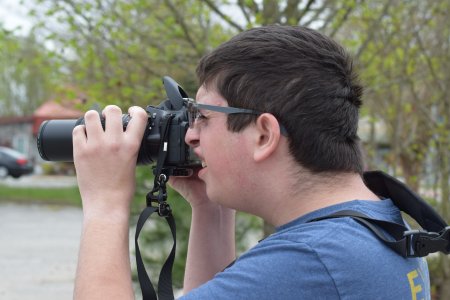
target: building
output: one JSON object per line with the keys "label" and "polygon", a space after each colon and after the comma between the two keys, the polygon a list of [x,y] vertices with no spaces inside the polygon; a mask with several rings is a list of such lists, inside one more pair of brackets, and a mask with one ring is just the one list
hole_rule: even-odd
{"label": "building", "polygon": [[26,155],[34,163],[42,162],[37,149],[36,142],[40,126],[45,120],[60,119],[77,119],[84,115],[81,110],[76,109],[76,105],[82,103],[81,100],[78,99],[73,101],[61,103],[56,101],[48,101],[44,103],[30,116],[20,116],[0,117],[0,146],[4,146],[12,148]]}

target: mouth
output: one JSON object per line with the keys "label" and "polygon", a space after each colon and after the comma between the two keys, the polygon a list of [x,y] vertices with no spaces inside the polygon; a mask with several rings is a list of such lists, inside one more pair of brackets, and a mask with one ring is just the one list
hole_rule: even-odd
{"label": "mouth", "polygon": [[202,178],[204,174],[207,170],[205,169],[207,169],[207,165],[205,161],[202,160],[201,163],[201,169],[198,170],[198,175],[200,179],[204,179]]}

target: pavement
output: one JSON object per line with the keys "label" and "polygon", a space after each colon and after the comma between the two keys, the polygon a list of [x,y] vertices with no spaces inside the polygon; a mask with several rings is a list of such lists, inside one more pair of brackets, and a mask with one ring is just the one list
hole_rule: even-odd
{"label": "pavement", "polygon": [[[72,299],[82,224],[82,212],[81,208],[38,204],[0,203],[0,299],[11,300],[25,300],[44,299],[49,300]],[[131,265],[135,270],[134,243],[135,227],[130,227],[130,257]],[[135,299],[142,299],[138,285],[135,285]]]}
{"label": "pavement", "polygon": [[17,300],[45,299],[49,300],[64,299],[71,299],[76,268],[78,249],[81,231],[82,214],[81,209],[70,207],[35,205],[19,205],[12,203],[1,203],[0,208],[0,299]]}
{"label": "pavement", "polygon": [[[0,299],[16,300],[41,299],[51,300],[72,298],[73,288],[81,230],[82,212],[80,208],[37,204],[0,203]],[[38,187],[46,188],[51,187],[69,187],[78,185],[75,176],[26,175],[16,179],[10,177],[0,178],[0,185],[23,188]]]}

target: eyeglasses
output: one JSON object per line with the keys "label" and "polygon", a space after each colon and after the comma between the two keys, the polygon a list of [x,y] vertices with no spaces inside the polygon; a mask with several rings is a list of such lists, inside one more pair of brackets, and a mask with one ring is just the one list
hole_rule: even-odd
{"label": "eyeglasses", "polygon": [[246,114],[259,115],[263,113],[254,110],[231,107],[227,107],[210,105],[196,103],[191,99],[186,100],[186,104],[188,116],[189,128],[193,128],[195,121],[200,115],[200,109],[208,110],[213,111],[219,112],[227,114]]}
{"label": "eyeglasses", "polygon": [[[190,128],[194,127],[195,120],[201,115],[199,110],[201,109],[219,112],[227,114],[245,114],[260,115],[263,113],[261,112],[249,109],[238,108],[234,107],[228,107],[209,105],[196,103],[193,99],[185,99],[185,103],[187,110],[189,126]],[[287,136],[287,131],[284,126],[280,123],[280,130],[282,135]]]}

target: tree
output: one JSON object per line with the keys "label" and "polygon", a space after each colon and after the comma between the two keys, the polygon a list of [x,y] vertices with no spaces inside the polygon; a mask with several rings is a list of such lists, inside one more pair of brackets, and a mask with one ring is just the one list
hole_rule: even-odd
{"label": "tree", "polygon": [[[76,85],[88,94],[90,100],[102,103],[118,104],[122,106],[155,104],[161,102],[163,96],[162,77],[167,74],[177,79],[192,96],[196,86],[194,72],[197,61],[204,53],[218,44],[229,36],[228,31],[213,23],[207,8],[201,2],[186,0],[159,0],[126,2],[128,1],[94,1],[66,0],[62,1],[38,0],[38,6],[48,8],[44,11],[35,8],[32,12],[40,21],[39,31],[53,44],[54,52],[66,66],[66,79]],[[56,21],[59,26],[55,26]]]}
{"label": "tree", "polygon": [[[449,12],[450,8],[448,1],[423,2],[385,0],[374,2],[367,2],[357,8],[342,29],[340,38],[355,54],[362,78],[368,88],[366,92],[364,113],[387,125],[390,145],[392,150],[385,158],[393,173],[402,177],[414,189],[428,194],[432,193],[436,198],[431,200],[447,221],[450,219],[449,208],[449,176],[450,138],[449,115],[450,99],[446,86],[450,83],[449,70],[449,38],[450,33]],[[448,257],[440,256],[438,264],[429,258],[432,274],[432,283],[436,285],[437,294],[443,299],[450,298],[450,265]],[[376,145],[372,142],[370,153],[375,154],[377,150]]]}
{"label": "tree", "polygon": [[[301,25],[314,27],[329,34],[330,36],[334,36],[345,22],[356,6],[363,1],[359,0],[331,1],[327,0],[323,1],[307,0],[309,1],[293,0],[284,0],[280,1],[268,0],[261,1],[247,0],[228,1],[214,0],[204,0],[203,2],[222,19],[224,23],[238,31],[243,31],[244,29],[262,25],[276,24],[289,25]],[[238,22],[232,12],[239,12],[241,16],[242,21]]]}
{"label": "tree", "polygon": [[10,31],[0,28],[0,46],[1,50],[0,63],[0,115],[4,116],[17,115],[31,115],[38,106],[49,97],[54,77],[53,60],[46,52],[42,44],[38,42],[32,32],[26,37],[16,35],[14,31]]}

